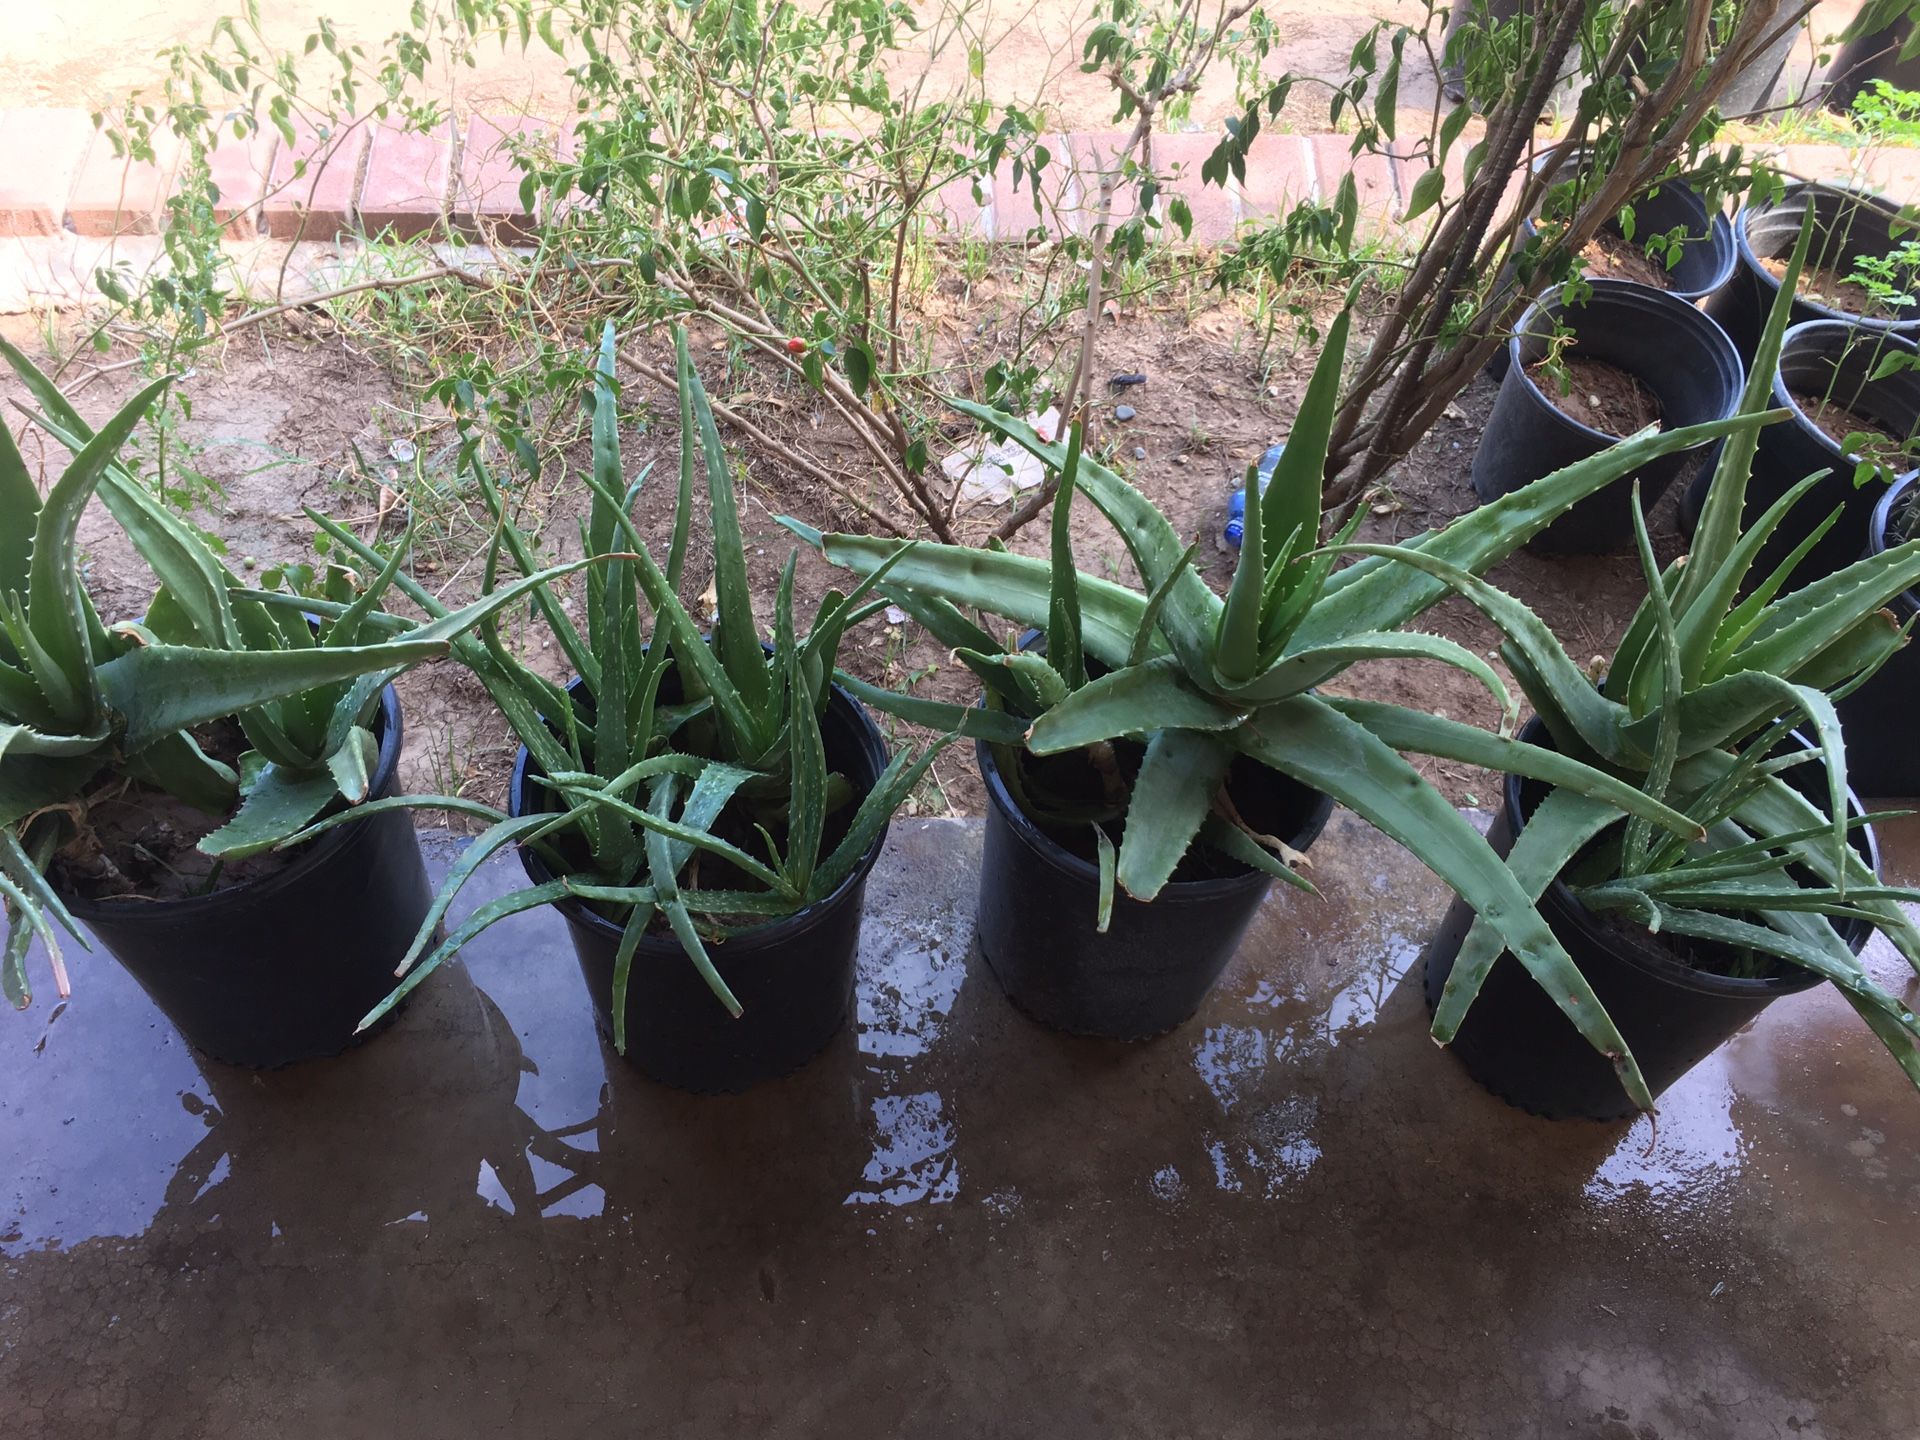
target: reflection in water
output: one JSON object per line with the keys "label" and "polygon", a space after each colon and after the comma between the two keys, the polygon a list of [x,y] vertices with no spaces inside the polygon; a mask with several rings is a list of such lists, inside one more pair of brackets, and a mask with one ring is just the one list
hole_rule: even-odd
{"label": "reflection in water", "polygon": [[1396,930],[1385,935],[1379,945],[1380,957],[1375,968],[1369,968],[1335,995],[1326,1015],[1325,1031],[1329,1044],[1338,1045],[1342,1039],[1371,1026],[1377,1019],[1388,998],[1420,959],[1424,948],[1424,937],[1417,941]]}
{"label": "reflection in water", "polygon": [[965,951],[949,948],[953,917],[943,914],[924,921],[866,927],[859,959],[855,1011],[859,1051],[874,1062],[864,1067],[863,1084],[874,1084],[880,1093],[869,1095],[872,1147],[857,1186],[846,1195],[843,1205],[898,1207],[952,1202],[958,1197],[960,1181],[953,1126],[940,1093],[927,1089],[916,1071],[940,1035],[962,989],[967,971]]}
{"label": "reflection in water", "polygon": [[1588,1199],[1603,1202],[1644,1196],[1671,1207],[1697,1205],[1714,1192],[1737,1182],[1745,1165],[1746,1143],[1732,1115],[1736,1096],[1729,1077],[1727,1051],[1724,1047],[1711,1055],[1660,1098],[1657,1121],[1643,1116],[1634,1122],[1584,1187]]}
{"label": "reflection in water", "polygon": [[[1291,1182],[1305,1175],[1320,1158],[1321,1150],[1313,1135],[1318,1119],[1318,1101],[1310,1096],[1290,1093],[1270,1100],[1262,1091],[1270,1063],[1277,1069],[1294,1047],[1291,1027],[1277,1035],[1255,1027],[1226,1025],[1209,1027],[1195,1049],[1193,1065],[1233,1126],[1230,1134],[1207,1137],[1206,1146],[1217,1190],[1229,1193],[1255,1193],[1273,1199]],[[1155,1174],[1152,1186],[1156,1195],[1169,1200],[1185,1187],[1170,1165]]]}
{"label": "reflection in water", "polygon": [[959,1193],[959,1171],[953,1154],[954,1134],[938,1093],[928,1092],[903,1096],[882,1095],[871,1101],[874,1125],[873,1153],[861,1175],[868,1188],[853,1190],[843,1203],[900,1206],[918,1202],[941,1203],[953,1201]]}

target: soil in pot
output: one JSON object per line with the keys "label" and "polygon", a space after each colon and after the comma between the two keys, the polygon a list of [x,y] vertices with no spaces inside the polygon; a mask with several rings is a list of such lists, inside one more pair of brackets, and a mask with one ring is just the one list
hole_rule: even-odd
{"label": "soil in pot", "polygon": [[[1809,261],[1803,270],[1796,293],[1801,297],[1836,311],[1874,318],[1876,314],[1876,303],[1871,293],[1864,287],[1835,270]],[[1789,264],[1787,257],[1759,257],[1759,264],[1777,281],[1784,280]]]}
{"label": "soil in pot", "polygon": [[1883,425],[1837,402],[1790,387],[1790,393],[1802,411],[1825,435],[1844,450],[1849,436],[1857,432],[1883,439],[1896,448],[1902,440]]}
{"label": "soil in pot", "polygon": [[1568,353],[1556,363],[1543,360],[1528,368],[1536,384],[1555,406],[1579,422],[1610,435],[1625,437],[1661,420],[1663,412],[1658,398],[1644,383],[1623,368],[1602,361]]}
{"label": "soil in pot", "polygon": [[[1012,752],[981,744],[976,748],[988,797],[978,913],[979,943],[989,966],[1014,1005],[1039,1022],[1068,1033],[1137,1041],[1166,1033],[1191,1018],[1234,954],[1269,888],[1270,878],[1198,843],[1189,848],[1172,881],[1148,904],[1117,890],[1108,932],[1097,932],[1098,875],[1092,822],[1055,813],[1036,817],[1014,795],[1033,781]],[[1316,839],[1333,805],[1316,791],[1248,761],[1235,761],[1224,788],[1248,825],[1303,851]],[[1089,799],[1082,813],[1109,809],[1105,777],[1079,753],[1053,758],[1061,763],[1038,772],[1053,796]],[[1118,746],[1121,775],[1139,765],[1139,747]],[[1117,844],[1122,838],[1118,820],[1101,827]]]}
{"label": "soil in pot", "polygon": [[[230,815],[207,815],[159,788],[113,778],[86,796],[85,833],[60,853],[53,873],[60,892],[93,901],[135,895],[151,900],[171,900],[214,893],[273,875],[298,860],[299,850],[276,851],[223,862],[198,851],[198,843],[226,823]],[[208,755],[236,769],[241,755],[251,748],[238,724],[228,719],[197,729],[193,736]]]}
{"label": "soil in pot", "polygon": [[1650,257],[1642,247],[1629,241],[1616,229],[1601,230],[1581,251],[1588,276],[1622,280],[1645,285],[1665,291],[1675,289],[1672,272],[1663,264]]}

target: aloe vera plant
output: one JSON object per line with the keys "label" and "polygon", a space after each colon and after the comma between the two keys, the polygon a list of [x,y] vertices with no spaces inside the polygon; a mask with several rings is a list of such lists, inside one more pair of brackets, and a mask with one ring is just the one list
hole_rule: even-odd
{"label": "aloe vera plant", "polygon": [[[1704,833],[1654,835],[1645,818],[1576,779],[1556,786],[1527,819],[1507,861],[1530,899],[1563,877],[1589,909],[1620,911],[1657,933],[1703,940],[1803,967],[1833,982],[1920,1086],[1920,1028],[1911,1007],[1873,981],[1832,926],[1837,918],[1867,921],[1920,969],[1920,934],[1899,906],[1920,893],[1883,885],[1847,841],[1850,829],[1872,817],[1848,817],[1845,748],[1833,700],[1859,685],[1909,639],[1885,604],[1920,581],[1920,540],[1907,540],[1783,597],[1783,581],[1841,512],[1812,527],[1795,551],[1767,575],[1754,574],[1755,558],[1824,473],[1808,476],[1740,532],[1755,432],[1742,428],[1725,445],[1690,553],[1660,572],[1638,515],[1639,550],[1650,587],[1601,682],[1590,678],[1526,607],[1430,552],[1361,546],[1375,557],[1422,570],[1472,600],[1503,631],[1507,662],[1561,751],[1686,815]],[[1442,1042],[1453,1039],[1505,941],[1483,916],[1468,933],[1436,1010],[1433,1033]],[[1764,335],[1743,408],[1763,406],[1810,231],[1804,228]],[[1826,804],[1815,805],[1782,776],[1787,768],[1823,764]],[[1811,749],[1783,744],[1796,723],[1811,731]]]}
{"label": "aloe vera plant", "polygon": [[[1064,446],[1045,442],[1024,422],[963,400],[950,403],[1061,473],[1049,559],[921,544],[906,553],[864,537],[797,531],[899,604],[981,676],[990,706],[974,712],[843,681],[870,703],[906,718],[1049,756],[1129,738],[1144,742],[1144,756],[1125,800],[1118,852],[1102,856],[1103,891],[1116,884],[1141,901],[1156,897],[1195,840],[1302,888],[1308,882],[1240,822],[1221,787],[1231,762],[1240,755],[1333,797],[1412,850],[1473,904],[1596,1045],[1618,1056],[1624,1083],[1643,1096],[1647,1090],[1616,1030],[1517,882],[1476,831],[1401,753],[1425,753],[1565,783],[1577,778],[1651,826],[1692,836],[1698,825],[1653,797],[1562,754],[1404,707],[1318,695],[1315,689],[1364,660],[1411,657],[1453,665],[1481,680],[1511,713],[1512,697],[1486,662],[1455,642],[1404,628],[1448,592],[1447,580],[1382,555],[1336,569],[1340,548],[1320,546],[1321,476],[1349,322],[1347,313],[1335,319],[1283,456],[1263,498],[1249,471],[1244,545],[1227,596],[1215,596],[1195,567],[1192,547],[1139,491],[1084,453],[1076,430]],[[1657,456],[1762,423],[1756,416],[1634,437],[1409,543],[1407,552],[1476,575],[1500,561],[1574,503]],[[1144,584],[1138,591],[1076,570],[1068,537],[1069,508],[1083,494],[1120,532]],[[970,607],[1046,631],[1046,656],[1012,651],[967,615]]]}
{"label": "aloe vera plant", "polygon": [[[741,1007],[713,962],[708,946],[740,930],[793,914],[829,896],[845,881],[939,750],[896,755],[864,797],[828,769],[820,725],[843,632],[885,602],[864,602],[874,582],[825,595],[804,635],[795,627],[794,555],[781,571],[771,645],[764,645],[754,617],[733,475],[682,331],[676,330],[681,440],[675,519],[665,565],[658,564],[629,516],[648,472],[625,480],[616,417],[612,326],[601,341],[592,400],[591,502],[582,537],[588,559],[584,632],[543,584],[533,591],[544,622],[580,678],[571,692],[530,671],[506,650],[489,622],[454,649],[489,689],[536,765],[552,807],[516,817],[454,797],[405,796],[366,807],[447,806],[492,821],[455,864],[401,966],[402,984],[362,1023],[368,1026],[472,938],[507,915],[572,897],[622,925],[611,996],[615,1046],[625,1053],[626,992],[635,951],[651,925],[668,927],[719,1001],[737,1016]],[[515,842],[539,848],[557,878],[487,902],[442,941],[437,932],[453,899],[487,857]],[[710,506],[717,612],[709,639],[678,596],[692,522],[695,470],[702,472]],[[533,574],[532,549],[483,464],[475,461],[474,476],[497,522],[484,583],[491,594],[503,563]],[[695,884],[696,857],[712,872],[731,869],[732,884]],[[853,807],[839,842],[828,849],[829,819]],[[350,532],[331,527],[342,545],[358,546]]]}
{"label": "aloe vera plant", "polygon": [[[323,581],[331,602],[289,590],[247,592],[200,538],[118,463],[120,449],[169,382],[149,384],[96,432],[24,354],[0,340],[0,350],[40,407],[34,421],[74,454],[43,499],[9,430],[0,424],[0,884],[9,917],[0,986],[18,1008],[32,1000],[25,959],[32,936],[43,938],[61,995],[68,990],[55,923],[86,942],[46,874],[56,853],[83,832],[89,792],[104,780],[128,780],[158,788],[211,816],[228,818],[200,843],[206,854],[223,859],[267,850],[331,807],[349,807],[364,798],[377,747],[367,724],[387,680],[412,664],[445,654],[454,638],[533,586],[529,583],[419,626],[384,614],[377,608],[404,555],[397,550],[363,589],[337,567]],[[82,512],[97,493],[161,582],[141,621],[105,626],[79,577],[75,539]],[[196,726],[235,718],[251,746],[235,768],[207,754],[192,735]],[[314,625],[305,611],[329,603],[331,614]]]}

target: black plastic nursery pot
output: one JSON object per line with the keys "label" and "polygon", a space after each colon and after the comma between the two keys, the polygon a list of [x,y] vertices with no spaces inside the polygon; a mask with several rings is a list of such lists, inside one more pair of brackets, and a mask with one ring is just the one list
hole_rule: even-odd
{"label": "black plastic nursery pot", "polygon": [[[793,1072],[821,1053],[845,1023],[852,1001],[865,884],[887,836],[885,826],[834,893],[794,914],[707,944],[714,965],[742,1006],[741,1017],[732,1019],[671,933],[650,931],[641,939],[630,970],[625,1010],[626,1060],[655,1081],[698,1093],[736,1093]],[[828,769],[847,778],[857,804],[873,787],[888,762],[886,741],[859,702],[836,685],[820,721]],[[614,962],[623,926],[579,901],[568,899],[554,905],[566,922],[602,1035],[611,1042]],[[552,807],[552,795],[535,782],[541,770],[523,746],[513,769],[509,807],[514,816]],[[541,856],[523,845],[519,854],[530,880],[539,885],[556,877]]]}
{"label": "black plastic nursery pot", "polygon": [[[1558,878],[1538,901],[1539,910],[1621,1032],[1655,1098],[1776,1000],[1822,983],[1811,972],[1785,967],[1764,978],[1737,977],[1695,968],[1641,927],[1589,911]],[[1481,1086],[1516,1107],[1547,1118],[1621,1119],[1637,1114],[1610,1062],[1591,1047],[1516,958],[1504,951],[1495,961],[1449,1048]],[[1457,897],[1424,954],[1425,995],[1430,1009],[1436,1006],[1474,917],[1471,907]],[[1488,841],[1504,858],[1545,789],[1508,775]],[[1824,795],[1825,772],[1815,762],[1782,773],[1811,797]],[[1857,954],[1872,933],[1865,921],[1835,921],[1837,931]],[[1878,872],[1878,851],[1868,826],[1853,830],[1853,845]],[[1521,731],[1522,740],[1551,745],[1545,726],[1535,717]],[[1850,795],[1850,814],[1863,813]]]}
{"label": "black plastic nursery pot", "polygon": [[[1556,296],[1531,306],[1508,344],[1510,363],[1474,458],[1471,478],[1480,501],[1490,503],[1563,467],[1602,452],[1619,439],[1568,416],[1541,388],[1527,369],[1545,356],[1556,320],[1576,331],[1576,354],[1626,370],[1653,392],[1661,406],[1663,426],[1670,429],[1721,419],[1736,412],[1744,384],[1743,366],[1728,339],[1702,311],[1672,295],[1628,282],[1596,280],[1586,303],[1572,307]],[[1529,548],[1542,553],[1611,553],[1633,544],[1631,497],[1636,479],[1649,512],[1683,465],[1707,447],[1697,446],[1656,459],[1578,503],[1529,542]]]}
{"label": "black plastic nursery pot", "polygon": [[[1809,262],[1846,275],[1861,256],[1887,256],[1908,234],[1899,230],[1897,211],[1886,201],[1858,191],[1813,182],[1787,186],[1779,200],[1771,205],[1741,207],[1732,224],[1738,261],[1733,276],[1708,300],[1707,311],[1726,331],[1746,364],[1752,362],[1764,324],[1779,289],[1779,281],[1762,263],[1767,260],[1785,261],[1794,249],[1807,208],[1816,216]],[[1842,320],[1861,328],[1920,337],[1920,319],[1897,322],[1870,318],[1832,308],[1796,293],[1790,313],[1790,325],[1817,320]]]}
{"label": "black plastic nursery pot", "polygon": [[[1642,239],[1683,227],[1685,234],[1679,260],[1667,274],[1667,294],[1694,305],[1722,288],[1734,271],[1737,257],[1732,228],[1723,216],[1710,210],[1701,195],[1682,179],[1665,180],[1655,190],[1633,202],[1636,235]],[[1495,381],[1503,379],[1510,364],[1510,346],[1502,346],[1487,363],[1486,372]],[[1531,241],[1539,232],[1533,218],[1521,221],[1521,244]],[[1536,170],[1547,164],[1547,156],[1536,162]],[[1617,222],[1607,228],[1619,234]]]}
{"label": "black plastic nursery pot", "polygon": [[[1838,507],[1844,513],[1791,572],[1783,589],[1796,589],[1848,565],[1861,556],[1861,536],[1888,487],[1873,477],[1858,487],[1853,481],[1857,461],[1809,417],[1793,392],[1829,398],[1903,438],[1920,428],[1920,371],[1903,371],[1875,381],[1869,378],[1884,357],[1897,350],[1913,355],[1919,347],[1913,338],[1859,330],[1841,321],[1817,321],[1791,327],[1783,338],[1779,368],[1774,378],[1772,404],[1789,412],[1787,418],[1758,431],[1742,524],[1749,527],[1791,487],[1823,468],[1831,472],[1803,498],[1761,550],[1751,574],[1757,578],[1771,573],[1816,524]],[[1690,483],[1680,508],[1682,530],[1692,535],[1713,477],[1704,469]]]}
{"label": "black plastic nursery pot", "polygon": [[[197,1051],[224,1063],[261,1068],[338,1055],[356,1043],[356,1025],[395,987],[394,971],[426,916],[433,896],[410,815],[400,810],[342,824],[301,848],[293,864],[261,878],[202,896],[163,900],[62,897]],[[404,728],[398,699],[390,686],[382,694],[377,723],[381,747],[368,796],[377,799],[394,794]]]}
{"label": "black plastic nursery pot", "polygon": [[[1152,902],[1141,902],[1116,889],[1108,933],[1097,933],[1098,870],[1094,862],[1068,848],[1021,811],[991,746],[982,741],[975,747],[988,798],[978,904],[978,938],[986,960],[1011,1002],[1039,1022],[1068,1033],[1136,1041],[1164,1034],[1191,1018],[1234,954],[1272,882],[1268,875],[1207,851],[1207,877],[1171,880]],[[1237,761],[1227,784],[1237,807],[1250,823],[1304,851],[1318,837],[1333,809],[1330,797],[1250,762]]]}
{"label": "black plastic nursery pot", "polygon": [[[1871,798],[1920,796],[1920,646],[1910,644],[1894,654],[1864,686],[1837,703],[1846,741],[1849,781],[1858,793]],[[1868,525],[1868,555],[1880,553],[1904,538],[1892,530],[1894,518],[1907,503],[1920,503],[1920,472],[1909,474],[1882,494]],[[1920,590],[1908,590],[1888,605],[1903,626],[1920,616]]]}
{"label": "black plastic nursery pot", "polygon": [[1826,109],[1846,114],[1856,97],[1875,79],[1885,80],[1896,88],[1909,91],[1920,90],[1920,56],[1903,60],[1900,52],[1912,35],[1912,21],[1904,16],[1882,29],[1859,36],[1845,44],[1836,55],[1829,73],[1824,103]]}

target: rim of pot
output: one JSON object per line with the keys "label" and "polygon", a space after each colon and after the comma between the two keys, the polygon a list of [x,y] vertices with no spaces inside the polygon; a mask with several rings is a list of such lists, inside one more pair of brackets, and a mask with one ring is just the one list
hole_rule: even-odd
{"label": "rim of pot", "polygon": [[[1875,506],[1869,523],[1868,555],[1879,555],[1889,548],[1887,538],[1891,525],[1893,509],[1903,495],[1920,487],[1920,468],[1896,478]],[[1910,615],[1920,614],[1920,586],[1900,593],[1895,602]],[[1920,493],[1916,493],[1916,500],[1920,502]]]}
{"label": "rim of pot", "polygon": [[[1098,867],[1068,850],[1052,838],[1021,809],[1008,788],[988,741],[975,739],[976,760],[989,800],[1030,851],[1058,872],[1095,887],[1099,880]],[[1270,883],[1274,877],[1252,867],[1244,867],[1244,874],[1189,880],[1170,880],[1155,899],[1150,904],[1201,902],[1240,891],[1255,877]],[[1313,790],[1316,799],[1313,817],[1304,831],[1310,844],[1331,814],[1334,802],[1322,792]]]}
{"label": "rim of pot", "polygon": [[[826,896],[786,916],[775,917],[755,926],[733,928],[728,942],[749,939],[777,926],[783,928],[783,935],[802,935],[822,922],[826,913],[852,886],[864,882],[888,836],[892,819],[891,815],[841,883]],[[624,928],[597,912],[576,897],[568,896],[549,902],[560,914],[619,941]],[[836,684],[830,684],[831,702],[849,706],[864,745],[876,746],[884,757],[886,740],[859,699]],[[524,813],[521,804],[533,759],[526,745],[520,745],[510,777],[508,808],[514,818]],[[515,847],[529,876],[539,884],[559,878],[533,848],[517,841]],[[584,682],[577,676],[565,687],[570,695]],[[657,941],[679,950],[679,940]],[[642,935],[642,947],[658,937]]]}
{"label": "rim of pot", "polygon": [[[1783,336],[1781,357],[1784,362],[1794,341],[1806,343],[1831,336],[1843,342],[1849,334],[1871,335],[1873,345],[1890,344],[1909,353],[1920,355],[1920,338],[1891,331],[1867,329],[1847,321],[1821,319],[1801,322],[1788,328]],[[1777,362],[1772,383],[1773,402],[1788,409],[1794,423],[1820,447],[1832,451],[1846,461],[1858,463],[1859,457],[1845,450],[1816,424],[1789,389],[1781,366]],[[1877,424],[1891,428],[1885,421],[1869,416]],[[1920,372],[1913,372],[1916,385],[1920,385]],[[1889,377],[1884,383],[1890,383],[1899,377]]]}
{"label": "rim of pot", "polygon": [[[1778,291],[1780,282],[1761,262],[1766,258],[1783,258],[1775,255],[1761,256],[1752,245],[1749,226],[1752,217],[1769,213],[1791,199],[1804,194],[1834,197],[1839,203],[1851,203],[1879,211],[1890,221],[1898,221],[1899,211],[1877,193],[1813,181],[1802,181],[1785,187],[1778,201],[1758,206],[1742,205],[1735,215],[1733,225],[1735,244],[1741,266],[1759,280],[1768,299]],[[1824,319],[1847,323],[1858,328],[1889,331],[1902,335],[1920,332],[1920,320],[1879,320],[1853,312],[1832,308],[1796,290],[1794,302],[1808,307]]]}
{"label": "rim of pot", "polygon": [[[223,887],[206,894],[166,899],[144,899],[134,896],[93,899],[62,894],[61,899],[78,918],[111,918],[117,920],[137,915],[169,920],[182,920],[242,897],[253,899],[268,898],[298,883],[323,860],[360,841],[365,832],[360,824],[343,824],[298,848],[296,860],[271,873]],[[368,796],[375,796],[394,779],[403,742],[403,717],[395,688],[390,683],[381,690],[378,717],[382,728],[376,765],[369,781]]]}
{"label": "rim of pot", "polygon": [[[1780,961],[1786,973],[1763,977],[1727,976],[1689,966],[1669,954],[1658,940],[1636,927],[1629,932],[1632,944],[1614,947],[1616,956],[1629,965],[1662,980],[1698,992],[1744,999],[1798,993],[1816,987],[1825,978],[1790,962]],[[1503,776],[1502,803],[1506,820],[1516,838],[1526,822],[1521,790],[1526,778],[1509,773]],[[1556,899],[1598,928],[1602,918],[1587,908],[1557,873],[1550,887]],[[1849,833],[1864,838],[1867,862],[1878,875],[1881,860],[1872,826],[1862,826]],[[1532,743],[1553,743],[1543,721],[1534,714],[1522,728],[1517,738],[1526,739],[1532,730]],[[1846,796],[1850,814],[1858,816],[1867,813],[1850,786]],[[1797,729],[1789,737],[1810,750],[1813,746]]]}
{"label": "rim of pot", "polygon": [[[1550,312],[1602,308],[1639,308],[1643,315],[1671,319],[1677,326],[1690,331],[1721,360],[1722,378],[1729,381],[1735,407],[1744,388],[1745,369],[1736,348],[1719,324],[1692,303],[1675,294],[1628,281],[1599,279],[1589,281],[1593,294],[1585,306],[1565,306],[1557,293],[1538,299],[1526,309],[1507,342],[1510,372],[1517,373],[1530,394],[1576,433],[1610,446],[1625,438],[1590,426],[1570,415],[1536,384],[1521,353],[1521,345],[1544,315]],[[1695,454],[1710,442],[1704,442],[1680,453]],[[1646,383],[1638,373],[1627,371],[1637,382]]]}
{"label": "rim of pot", "polygon": [[[1708,247],[1719,257],[1712,274],[1703,284],[1686,288],[1670,287],[1667,292],[1692,304],[1714,293],[1730,278],[1740,264],[1740,253],[1733,241],[1727,215],[1709,206],[1704,197],[1686,175],[1676,175],[1662,180],[1629,204],[1637,204],[1670,187],[1693,198],[1699,205],[1707,227],[1703,232],[1688,235],[1683,243],[1690,247]],[[1577,167],[1589,151],[1583,145],[1562,160],[1557,168]],[[1534,174],[1546,174],[1550,152],[1535,157],[1530,168]],[[1537,216],[1527,216],[1520,222],[1528,234],[1537,234]],[[1726,236],[1724,243],[1714,243],[1721,236]]]}

